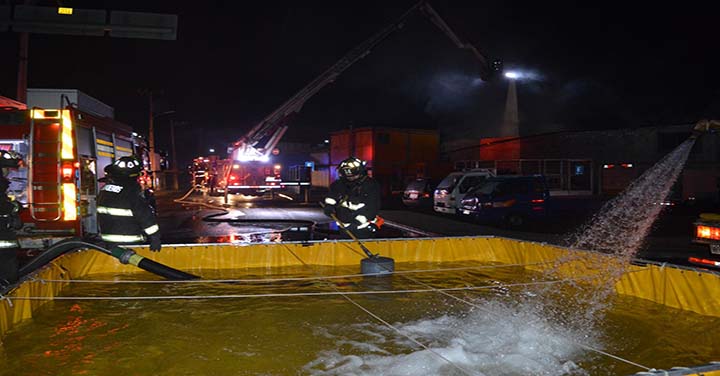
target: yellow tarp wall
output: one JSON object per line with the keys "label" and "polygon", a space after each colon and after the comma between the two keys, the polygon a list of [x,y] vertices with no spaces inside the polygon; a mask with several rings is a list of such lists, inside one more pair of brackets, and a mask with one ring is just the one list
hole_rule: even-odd
{"label": "yellow tarp wall", "polygon": [[[426,239],[395,239],[368,241],[364,244],[374,252],[394,259],[397,264],[405,262],[443,262],[476,261],[527,265],[526,268],[538,271],[554,267],[562,278],[608,274],[606,270],[620,270],[607,267],[620,262],[616,259],[607,255],[581,251],[574,251],[544,244],[492,237],[450,237]],[[244,246],[226,244],[164,246],[161,253],[150,253],[147,248],[132,248],[139,254],[158,262],[191,273],[201,275],[203,270],[236,269],[266,267],[301,266],[303,262],[313,265],[359,265],[364,255],[358,246],[350,241],[323,241],[325,242],[256,244]],[[671,307],[691,311],[704,315],[720,317],[720,275],[700,270],[691,270],[669,267],[629,265],[615,285],[618,293],[638,297]],[[0,337],[14,325],[33,316],[33,312],[48,300],[23,300],[28,297],[55,297],[67,283],[46,283],[41,280],[76,279],[99,273],[146,273],[133,266],[120,264],[116,259],[96,251],[86,250],[64,255],[37,272],[0,302]]]}

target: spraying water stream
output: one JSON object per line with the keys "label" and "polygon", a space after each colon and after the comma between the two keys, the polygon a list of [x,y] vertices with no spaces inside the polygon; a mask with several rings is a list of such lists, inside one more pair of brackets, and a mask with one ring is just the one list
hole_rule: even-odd
{"label": "spraying water stream", "polygon": [[593,257],[587,252],[574,253],[566,258],[558,260],[553,267],[544,274],[548,277],[557,274],[560,268],[579,268],[577,274],[587,273],[587,268],[594,271],[598,279],[597,283],[591,285],[575,286],[583,291],[570,297],[558,295],[558,291],[548,289],[542,293],[543,301],[564,299],[565,303],[576,307],[575,315],[568,316],[566,310],[562,313],[553,310],[552,314],[569,327],[585,331],[589,337],[593,329],[603,318],[611,297],[614,293],[614,285],[627,270],[634,257],[642,246],[654,223],[661,213],[663,206],[659,204],[670,194],[673,186],[680,174],[695,142],[695,138],[690,138],[681,144],[646,171],[619,195],[605,204],[590,220],[573,233],[567,236],[565,242],[568,248],[604,253],[614,256],[603,260]]}

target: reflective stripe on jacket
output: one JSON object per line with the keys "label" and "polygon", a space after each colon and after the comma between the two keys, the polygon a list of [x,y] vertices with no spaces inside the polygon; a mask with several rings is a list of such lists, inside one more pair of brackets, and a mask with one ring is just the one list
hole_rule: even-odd
{"label": "reflective stripe on jacket", "polygon": [[116,243],[131,243],[144,241],[147,235],[153,235],[160,231],[154,214],[149,204],[142,194],[139,184],[134,181],[129,181],[122,184],[114,183],[108,184],[101,190],[97,197],[98,226],[103,240]]}

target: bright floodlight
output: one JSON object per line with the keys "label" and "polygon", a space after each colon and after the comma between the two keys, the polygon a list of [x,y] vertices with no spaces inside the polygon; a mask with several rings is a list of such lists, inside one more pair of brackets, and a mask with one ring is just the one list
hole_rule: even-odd
{"label": "bright floodlight", "polygon": [[211,148],[209,150],[210,153],[214,153],[215,151],[215,149]]}
{"label": "bright floodlight", "polygon": [[521,75],[520,74],[520,73],[513,71],[509,71],[504,74],[506,78],[514,80],[519,79]]}

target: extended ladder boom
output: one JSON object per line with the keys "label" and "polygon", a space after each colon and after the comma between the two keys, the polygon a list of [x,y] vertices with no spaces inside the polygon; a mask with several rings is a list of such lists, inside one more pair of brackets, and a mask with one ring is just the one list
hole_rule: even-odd
{"label": "extended ladder boom", "polygon": [[[337,77],[359,60],[368,55],[372,49],[397,30],[402,28],[407,18],[412,15],[414,11],[419,10],[425,15],[452,40],[455,45],[463,49],[469,49],[481,62],[481,77],[486,79],[488,72],[487,59],[472,45],[462,42],[432,7],[424,0],[415,4],[395,21],[353,49],[283,104],[254,127],[242,138],[234,143],[231,158],[235,160],[265,160],[275,147],[287,129],[286,123],[289,117],[300,111],[305,103],[327,85],[335,81]],[[267,140],[264,145],[258,145],[262,140]]]}

